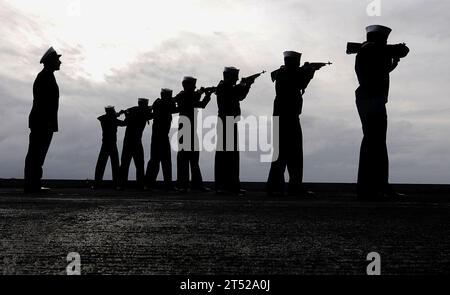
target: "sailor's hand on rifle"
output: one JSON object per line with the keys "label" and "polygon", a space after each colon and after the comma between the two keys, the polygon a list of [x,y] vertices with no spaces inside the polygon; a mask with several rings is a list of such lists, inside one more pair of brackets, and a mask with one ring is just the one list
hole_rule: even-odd
{"label": "sailor's hand on rifle", "polygon": [[398,53],[397,53],[399,58],[403,58],[407,56],[409,52],[409,48],[406,45],[406,43],[401,43],[400,42],[399,47]]}
{"label": "sailor's hand on rifle", "polygon": [[267,72],[265,70],[261,72],[250,76],[241,78],[241,83],[249,86],[253,84],[258,77]]}
{"label": "sailor's hand on rifle", "polygon": [[217,88],[213,86],[211,87],[201,87],[199,90],[199,91],[202,95],[204,93],[206,95],[211,95],[211,94],[216,92]]}
{"label": "sailor's hand on rifle", "polygon": [[255,81],[256,80],[242,79],[241,84],[245,85],[246,86],[251,86]]}
{"label": "sailor's hand on rifle", "polygon": [[255,79],[251,79],[250,77],[244,77],[242,78],[241,79],[241,84],[250,85],[252,85],[255,81]]}
{"label": "sailor's hand on rifle", "polygon": [[315,62],[309,63],[311,62],[305,62],[304,65],[304,67],[313,69],[314,71],[319,70],[323,67],[327,65],[331,65],[333,63],[329,62],[326,63],[322,62]]}

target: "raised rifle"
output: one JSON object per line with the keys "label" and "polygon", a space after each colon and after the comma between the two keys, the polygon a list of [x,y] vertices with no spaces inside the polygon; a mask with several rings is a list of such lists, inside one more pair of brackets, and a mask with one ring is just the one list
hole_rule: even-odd
{"label": "raised rifle", "polygon": [[346,54],[357,54],[361,48],[362,47],[362,43],[353,42],[349,42],[347,43]]}
{"label": "raised rifle", "polygon": [[198,91],[201,93],[211,94],[216,92],[217,88],[218,87],[213,86],[211,87],[201,87]]}
{"label": "raised rifle", "polygon": [[250,76],[241,78],[241,82],[248,84],[253,84],[256,79],[261,75],[267,72],[265,70],[261,72]]}
{"label": "raised rifle", "polygon": [[[316,62],[313,63],[307,62],[306,61],[302,67],[310,67],[314,69],[314,70],[318,70],[324,66],[326,65],[330,65],[333,63],[329,62],[326,63]],[[278,69],[271,72],[271,79],[274,83],[277,78],[278,73],[280,69]],[[283,66],[280,68],[284,68],[284,66]]]}
{"label": "raised rifle", "polygon": [[[409,53],[409,49],[406,45],[405,43],[401,43],[397,44],[391,44],[383,45],[387,47],[387,51],[391,53],[394,58],[403,58]],[[349,54],[358,54],[361,49],[363,45],[363,43],[352,42],[348,42],[347,44],[346,53]]]}
{"label": "raised rifle", "polygon": [[329,62],[325,62],[327,63],[321,62],[305,62],[303,66],[304,67],[309,67],[313,69],[314,70],[318,70],[327,65],[331,65],[333,63]]}

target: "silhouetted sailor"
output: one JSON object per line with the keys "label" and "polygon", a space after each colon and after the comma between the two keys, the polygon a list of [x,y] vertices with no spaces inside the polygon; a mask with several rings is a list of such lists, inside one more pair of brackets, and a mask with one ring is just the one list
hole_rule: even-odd
{"label": "silhouetted sailor", "polygon": [[313,79],[315,72],[327,63],[306,63],[300,68],[301,53],[293,51],[284,51],[284,65],[272,73],[272,79],[275,83],[276,96],[274,102],[274,106],[273,115],[279,117],[279,130],[273,130],[279,134],[278,153],[273,154],[278,158],[273,158],[268,178],[267,189],[270,194],[284,194],[285,179],[284,174],[287,167],[289,175],[288,193],[293,195],[302,196],[312,195],[312,193],[305,190],[303,186],[303,154],[302,131],[299,115],[302,113],[303,95],[310,81]]}
{"label": "silhouetted sailor", "polygon": [[[219,83],[216,91],[218,110],[218,119],[222,124],[218,123],[217,128],[217,144],[215,158],[215,186],[216,192],[221,193],[226,191],[241,195],[246,192],[240,188],[239,169],[238,130],[237,122],[241,113],[240,102],[245,99],[254,80],[250,81],[242,79],[239,84],[236,84],[238,80],[239,69],[232,67],[225,67],[223,74],[223,79]],[[229,125],[226,123],[228,118]],[[233,142],[226,142],[231,140]]]}
{"label": "silhouetted sailor", "polygon": [[125,186],[128,180],[129,166],[133,158],[136,169],[136,179],[138,188],[144,188],[144,152],[142,144],[142,135],[146,125],[153,117],[152,110],[148,105],[148,99],[142,98],[138,98],[138,106],[130,108],[125,111],[125,118],[126,130],[123,145],[120,170],[121,176],[121,183]]}
{"label": "silhouetted sailor", "polygon": [[[183,133],[180,137],[179,141],[180,145],[180,149],[177,155],[177,187],[180,192],[186,192],[189,185],[189,167],[190,165],[192,179],[191,188],[202,191],[208,190],[203,185],[202,177],[199,165],[199,143],[197,133],[197,108],[205,108],[211,98],[211,93],[216,90],[213,88],[208,89],[202,88],[196,91],[196,78],[186,76],[182,80],[183,91],[176,95],[174,99],[177,104],[180,116],[179,131]],[[200,99],[204,93],[204,98]],[[184,130],[186,128],[189,130]]]}
{"label": "silhouetted sailor", "polygon": [[157,99],[153,104],[153,110],[154,116],[152,130],[150,159],[147,166],[146,175],[146,184],[150,189],[154,187],[161,163],[165,187],[168,191],[173,189],[172,176],[171,149],[169,138],[169,133],[172,121],[172,114],[177,112],[177,108],[172,96],[172,90],[164,88],[161,91],[161,98]]}
{"label": "silhouetted sailor", "polygon": [[51,46],[39,61],[45,66],[37,76],[33,85],[33,105],[29,117],[29,125],[30,131],[28,152],[25,160],[24,179],[24,190],[26,193],[31,192],[37,192],[49,190],[41,187],[41,180],[43,173],[42,167],[54,133],[58,131],[59,88],[54,75],[54,72],[59,70],[61,65],[60,56]]}
{"label": "silhouetted sailor", "polygon": [[[356,49],[356,57],[355,70],[360,84],[356,91],[356,103],[363,130],[363,139],[361,145],[357,188],[358,198],[367,199],[389,196],[388,197],[401,196],[393,190],[388,181],[388,174],[389,168],[387,148],[386,144],[387,122],[386,104],[388,100],[389,84],[390,80],[389,73],[396,68],[400,59],[406,56],[409,51],[405,44],[387,45],[387,40],[391,31],[388,27],[376,25],[366,27],[367,40]],[[353,53],[348,49],[347,53]],[[348,45],[355,45],[354,42]]]}
{"label": "silhouetted sailor", "polygon": [[105,106],[105,114],[98,117],[102,128],[102,144],[96,166],[95,171],[95,183],[93,188],[98,188],[101,186],[106,165],[109,157],[111,162],[112,176],[114,186],[117,187],[120,185],[119,177],[120,173],[119,156],[117,146],[117,126],[125,126],[125,122],[117,118],[125,111],[123,111],[116,113],[114,106]]}

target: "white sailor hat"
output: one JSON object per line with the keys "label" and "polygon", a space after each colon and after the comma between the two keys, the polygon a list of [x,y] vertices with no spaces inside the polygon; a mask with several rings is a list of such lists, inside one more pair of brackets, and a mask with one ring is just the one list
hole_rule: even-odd
{"label": "white sailor hat", "polygon": [[193,83],[195,84],[197,80],[197,79],[191,76],[186,76],[183,78],[183,82]]}
{"label": "white sailor hat", "polygon": [[235,67],[229,66],[230,67],[225,67],[223,72],[226,73],[234,74],[238,74],[239,73],[239,69]]}
{"label": "white sailor hat", "polygon": [[138,102],[139,104],[143,103],[144,104],[148,104],[149,100],[150,99],[142,98],[138,98]]}
{"label": "white sailor hat", "polygon": [[41,64],[46,62],[49,58],[54,57],[58,57],[62,56],[61,54],[57,54],[57,53],[53,47],[50,47],[44,54],[41,59],[40,62]]}
{"label": "white sailor hat", "polygon": [[284,51],[283,54],[284,58],[295,58],[300,59],[302,54],[298,52],[294,51]]}
{"label": "white sailor hat", "polygon": [[161,91],[161,95],[164,94],[172,95],[173,91],[173,90],[166,88],[162,88]]}
{"label": "white sailor hat", "polygon": [[115,112],[115,107],[110,105],[106,106],[105,107],[105,111],[108,112]]}
{"label": "white sailor hat", "polygon": [[366,31],[367,33],[376,32],[381,34],[387,37],[388,37],[390,33],[393,30],[388,27],[380,25],[370,25],[366,27]]}

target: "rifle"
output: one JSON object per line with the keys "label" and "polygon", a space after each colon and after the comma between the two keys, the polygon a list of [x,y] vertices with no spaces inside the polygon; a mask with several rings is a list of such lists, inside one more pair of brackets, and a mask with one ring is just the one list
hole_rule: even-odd
{"label": "rifle", "polygon": [[[387,51],[391,53],[393,57],[398,58],[404,58],[409,52],[409,50],[405,43],[401,43],[397,44],[389,44],[385,45],[387,49]],[[359,52],[362,47],[363,43],[349,42],[347,44],[346,53],[349,54],[355,54],[359,53]]]}
{"label": "rifle", "polygon": [[241,78],[241,82],[248,84],[253,84],[258,77],[266,72],[265,70],[261,72],[250,76]]}
{"label": "rifle", "polygon": [[349,42],[347,43],[346,54],[357,54],[361,48],[362,47],[362,43],[353,42]]}
{"label": "rifle", "polygon": [[216,92],[217,88],[218,87],[213,86],[211,87],[202,87],[198,90],[199,92],[200,93],[211,94]]}
{"label": "rifle", "polygon": [[[318,70],[324,66],[326,65],[330,65],[333,63],[329,62],[325,63],[316,62],[312,63],[308,62],[305,62],[303,66],[304,67],[310,67],[314,69],[314,70]],[[278,69],[271,72],[271,78],[272,82],[275,82],[277,75],[280,69]],[[281,67],[284,68],[284,66]]]}
{"label": "rifle", "polygon": [[333,63],[329,62],[326,63],[322,62],[305,62],[303,66],[304,67],[309,67],[316,71],[327,65],[331,65]]}

